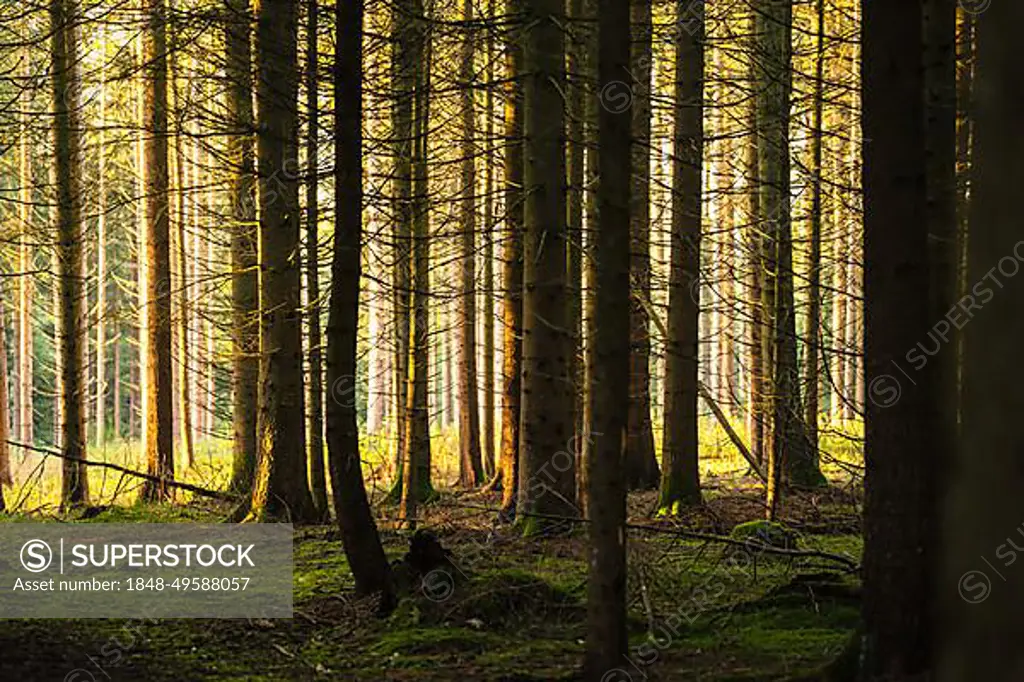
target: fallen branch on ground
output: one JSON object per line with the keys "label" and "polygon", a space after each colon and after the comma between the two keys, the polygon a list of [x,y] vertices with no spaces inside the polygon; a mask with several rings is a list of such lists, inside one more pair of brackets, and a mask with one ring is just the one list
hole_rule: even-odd
{"label": "fallen branch on ground", "polygon": [[43,448],[11,440],[6,443],[46,455],[91,466],[95,466],[108,469],[170,487],[187,491],[201,496],[228,501],[236,501],[239,497],[229,492],[212,490],[191,484],[164,478],[124,467],[113,463],[83,459],[65,455],[58,451],[47,448]]}

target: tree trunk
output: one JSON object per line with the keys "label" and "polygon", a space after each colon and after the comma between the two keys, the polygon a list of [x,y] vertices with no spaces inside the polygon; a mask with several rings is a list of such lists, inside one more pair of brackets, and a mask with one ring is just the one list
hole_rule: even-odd
{"label": "tree trunk", "polygon": [[631,204],[629,215],[631,229],[630,252],[630,286],[639,294],[632,297],[629,320],[631,340],[629,387],[629,420],[626,469],[627,483],[631,489],[650,489],[658,487],[659,473],[655,454],[650,399],[650,360],[651,348],[647,307],[641,297],[648,297],[651,287],[650,248],[650,159],[652,103],[651,92],[653,61],[652,36],[652,0],[631,0],[632,51],[630,56],[633,92],[632,105],[632,170]]}
{"label": "tree trunk", "polygon": [[429,345],[430,285],[430,246],[429,179],[427,170],[430,91],[429,68],[431,61],[429,18],[425,15],[421,0],[414,0],[413,54],[423,55],[422,68],[417,69],[413,109],[412,194],[412,311],[408,384],[406,390],[405,444],[406,458],[405,471],[414,470],[415,478],[403,482],[400,508],[401,518],[410,520],[414,517],[416,504],[432,498],[435,494],[431,484],[430,411],[428,401],[428,383],[430,371]]}
{"label": "tree trunk", "polygon": [[[26,92],[25,102],[21,106],[19,148],[19,220],[20,224],[19,261],[21,274],[18,290],[18,383],[17,406],[19,432],[18,436],[23,443],[30,444],[34,442],[33,396],[34,376],[33,358],[34,346],[31,321],[33,314],[33,248],[34,222],[32,218],[33,198],[33,185],[32,162],[29,133],[29,104]],[[27,47],[23,54],[22,77],[28,77],[30,73]]]}
{"label": "tree trunk", "polygon": [[[496,472],[495,449],[495,349],[494,330],[495,324],[494,297],[495,293],[494,282],[495,171],[495,162],[490,154],[485,159],[485,194],[483,212],[483,282],[483,337],[482,438],[483,444],[482,455],[485,478],[493,476]],[[485,137],[487,146],[494,145],[494,106],[493,89],[490,85],[494,77],[494,37],[489,32],[486,42],[486,61],[485,80],[488,84],[485,96]],[[494,21],[494,0],[487,0],[487,20]]]}
{"label": "tree trunk", "polygon": [[823,485],[825,481],[809,448],[802,418],[797,357],[793,274],[793,245],[790,194],[789,122],[791,80],[791,29],[792,11],[791,0],[769,0],[761,22],[762,56],[767,86],[759,91],[764,99],[759,107],[758,126],[767,153],[759,154],[761,180],[760,201],[768,252],[766,273],[774,273],[769,280],[772,317],[773,368],[771,380],[772,392],[772,430],[768,469],[769,477],[766,506],[767,518],[775,518],[784,474],[792,484],[808,487]]}
{"label": "tree trunk", "polygon": [[[459,340],[460,352],[458,370],[460,473],[459,482],[462,487],[471,488],[481,484],[483,477],[479,419],[476,355],[476,310],[475,301],[476,283],[475,256],[476,208],[475,185],[476,181],[475,144],[476,130],[473,82],[474,76],[474,47],[475,33],[467,27],[463,36],[461,74],[463,85],[461,100],[463,134],[460,193],[460,263]],[[463,19],[469,26],[473,20],[473,0],[463,0]]]}
{"label": "tree trunk", "polygon": [[821,255],[822,229],[822,134],[824,101],[825,25],[825,13],[824,0],[815,0],[816,24],[816,47],[811,140],[811,206],[809,244],[808,304],[805,358],[806,368],[804,384],[807,393],[804,408],[804,422],[806,426],[808,457],[817,463],[819,458],[818,445],[818,429],[821,350]]}
{"label": "tree trunk", "polygon": [[[570,42],[567,52],[568,86],[567,99],[567,178],[568,182],[567,211],[568,245],[567,280],[568,327],[573,335],[573,352],[571,357],[570,372],[576,397],[574,433],[582,434],[584,373],[583,348],[583,248],[584,208],[586,192],[585,156],[587,145],[587,111],[588,95],[587,66],[589,45],[587,41],[592,29],[587,23],[584,0],[567,0],[567,11],[571,29],[569,33]],[[579,480],[576,488],[582,491]]]}
{"label": "tree trunk", "polygon": [[[362,118],[362,48],[363,0],[354,0],[336,5],[337,54],[334,74],[335,124],[336,135],[335,162],[336,175],[335,190],[336,205],[340,208],[335,217],[334,248],[327,340],[327,382],[332,387],[355,376],[357,369],[357,354],[363,185]],[[366,495],[362,473],[355,402],[350,400],[328,400],[327,405],[327,435],[333,499],[346,555],[359,593],[381,593],[386,606],[392,602],[390,567],[380,541]]]}
{"label": "tree trunk", "polygon": [[[519,498],[518,509],[526,535],[540,530],[551,523],[530,515],[577,516],[574,461],[565,451],[575,437],[574,394],[570,373],[573,338],[567,326],[568,310],[565,304],[566,264],[565,110],[562,96],[565,84],[563,0],[525,0],[527,18],[524,57],[525,89],[525,166],[524,171],[525,205],[523,327]],[[561,466],[555,459],[567,459]]]}
{"label": "tree trunk", "polygon": [[231,177],[229,191],[232,210],[230,235],[232,302],[232,396],[233,456],[231,490],[247,494],[252,490],[256,465],[257,439],[257,406],[259,367],[259,320],[256,212],[256,191],[252,92],[250,23],[251,17],[246,0],[231,0],[225,21],[226,63],[225,68],[230,85],[227,94],[227,109],[232,133],[227,142],[227,153]]}
{"label": "tree trunk", "polygon": [[699,271],[700,261],[703,152],[704,40],[704,4],[679,1],[677,5],[675,100],[675,139],[674,143],[672,228],[669,285],[668,334],[666,340],[665,407],[659,513],[675,514],[684,506],[700,505],[701,499],[698,460]]}
{"label": "tree trunk", "polygon": [[190,186],[193,182],[189,170],[194,174],[185,149],[185,117],[189,104],[183,98],[181,84],[188,76],[188,70],[183,73],[178,52],[172,52],[171,61],[172,90],[174,95],[175,119],[179,122],[175,133],[176,217],[175,243],[177,254],[176,262],[179,321],[177,330],[179,355],[176,368],[178,390],[178,421],[181,438],[185,447],[187,467],[191,469],[195,464],[192,378],[191,323],[189,292],[189,265],[187,231],[189,220]]}
{"label": "tree trunk", "polygon": [[927,338],[937,318],[933,318],[925,151],[926,141],[921,3],[864,3],[863,42],[864,139],[863,156],[866,323],[866,358],[872,386],[865,424],[864,595],[862,609],[865,631],[860,658],[865,679],[911,679],[930,671],[934,640],[932,631],[939,615],[932,606],[937,566],[938,475],[945,462],[933,459],[942,446],[937,440],[939,414],[935,408],[947,397],[937,394],[938,365],[955,357],[951,353],[904,377],[918,343]]}
{"label": "tree trunk", "polygon": [[[960,680],[1015,681],[1024,677],[1024,657],[1018,637],[1024,616],[1019,608],[1024,592],[1017,567],[1011,568],[1021,544],[1020,488],[1024,481],[1021,468],[1022,436],[1019,421],[1024,399],[1019,389],[1024,373],[1014,358],[1024,338],[1024,322],[1019,313],[1024,297],[1024,279],[1017,274],[1023,257],[1018,210],[1024,143],[1019,133],[1020,30],[1024,23],[1024,7],[1017,3],[994,3],[976,16],[976,87],[972,106],[974,136],[971,160],[970,242],[967,281],[973,284],[969,297],[979,297],[985,308],[973,318],[962,298],[955,311],[963,310],[971,321],[964,329],[963,408],[962,431],[944,511],[947,570],[931,595],[943,598],[946,630],[937,668],[939,682]],[[928,453],[923,441],[917,448],[923,459]],[[997,568],[988,561],[994,553],[1001,567]],[[943,3],[942,21],[948,20],[947,3]],[[957,580],[959,591],[950,589]]]}
{"label": "tree trunk", "polygon": [[[748,199],[746,246],[748,250],[749,284],[748,282],[750,316],[748,330],[750,378],[748,404],[748,429],[753,457],[761,465],[765,460],[765,402],[766,398],[764,340],[766,333],[764,310],[762,305],[764,284],[763,257],[763,240],[758,221],[760,214],[760,171],[759,156],[760,138],[757,132],[757,98],[753,98],[749,110],[748,127],[751,132],[744,162],[747,180],[745,189]],[[751,40],[756,50],[758,21],[756,12],[750,17],[751,31]],[[756,92],[758,81],[756,64],[751,59],[750,88]]]}
{"label": "tree trunk", "polygon": [[[10,465],[10,452],[8,442],[10,435],[10,421],[8,388],[9,382],[6,341],[6,335],[0,332],[0,512],[6,511],[6,504],[3,493],[4,486],[13,486],[13,480]],[[0,298],[0,330],[5,327],[5,313],[1,295]]]}
{"label": "tree trunk", "polygon": [[505,46],[506,83],[505,89],[504,134],[506,142],[504,165],[505,201],[505,236],[502,256],[503,260],[503,348],[500,464],[502,472],[502,517],[507,520],[514,517],[518,497],[520,438],[522,346],[523,224],[523,177],[525,160],[523,154],[523,52],[520,40],[522,0],[505,0],[506,13],[517,21]]}
{"label": "tree trunk", "polygon": [[307,478],[302,343],[301,337],[298,180],[290,166],[297,157],[297,4],[291,0],[268,0],[260,4],[257,23],[257,154],[259,174],[260,350],[257,472],[253,489],[252,512],[256,517],[287,518],[296,523],[316,521]]}
{"label": "tree trunk", "polygon": [[62,406],[61,454],[69,459],[63,459],[61,507],[68,507],[89,504],[89,491],[86,465],[78,460],[86,460],[85,402],[87,398],[84,371],[84,289],[82,275],[81,154],[80,101],[81,87],[78,50],[79,26],[78,5],[72,0],[52,0],[50,7],[52,54],[52,86],[54,121],[55,168],[57,179],[57,240],[60,305],[61,402]]}
{"label": "tree trunk", "polygon": [[318,198],[318,150],[319,146],[318,97],[318,0],[306,0],[307,24],[306,30],[307,44],[305,82],[307,105],[306,157],[307,168],[306,188],[306,232],[305,239],[308,347],[309,378],[308,451],[312,501],[320,518],[326,520],[328,515],[327,485],[325,472],[323,434],[322,369],[321,351],[322,341],[320,318],[320,292],[318,272],[318,225],[319,221]]}
{"label": "tree trunk", "polygon": [[417,80],[415,71],[420,56],[415,52],[413,20],[415,6],[413,0],[403,0],[395,3],[392,10],[393,42],[392,82],[394,91],[393,126],[393,150],[395,167],[392,173],[393,210],[395,215],[393,226],[393,313],[395,329],[395,350],[393,369],[396,455],[395,460],[395,481],[388,499],[397,502],[401,496],[404,461],[408,455],[405,441],[409,358],[410,352],[411,290],[412,180],[413,138],[413,107]]}
{"label": "tree trunk", "polygon": [[[584,677],[588,680],[621,679],[613,671],[621,666],[627,650],[626,594],[626,460],[629,441],[629,406],[634,397],[621,389],[630,382],[631,346],[636,329],[630,326],[631,310],[630,267],[636,260],[629,247],[636,244],[636,225],[630,223],[631,191],[637,189],[632,167],[637,155],[631,144],[631,128],[635,126],[635,116],[608,104],[600,111],[598,141],[601,147],[601,187],[592,253],[596,265],[593,296],[594,308],[601,314],[590,317],[589,343],[590,393],[593,435],[587,477],[590,525],[587,637],[584,661]],[[630,60],[630,5],[620,0],[599,0],[599,85],[603,94],[629,71]]]}

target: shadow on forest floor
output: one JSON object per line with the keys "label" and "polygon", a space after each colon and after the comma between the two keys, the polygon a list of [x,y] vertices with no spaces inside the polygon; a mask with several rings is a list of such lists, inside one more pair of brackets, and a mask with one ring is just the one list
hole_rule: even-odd
{"label": "shadow on forest floor", "polygon": [[[511,528],[491,526],[493,515],[479,508],[496,504],[495,496],[445,496],[429,509],[420,527],[430,527],[454,554],[455,573],[417,589],[386,619],[373,615],[373,604],[355,598],[340,541],[332,527],[300,528],[295,537],[295,618],[288,620],[168,620],[149,622],[112,620],[0,621],[0,680],[84,682],[131,680],[366,680],[553,681],[578,679],[585,634],[586,533],[547,539],[524,539]],[[607,682],[639,682],[643,680],[805,680],[839,654],[859,620],[858,580],[837,563],[813,557],[779,556],[672,534],[675,529],[727,535],[736,525],[761,517],[756,490],[718,495],[711,484],[706,507],[683,519],[650,519],[654,493],[635,493],[630,496],[631,521],[661,530],[637,529],[629,537],[630,654],[618,671],[608,671]],[[797,538],[796,548],[846,555],[859,562],[861,547],[856,498],[835,490],[789,497],[782,516]],[[94,521],[220,520],[227,510],[215,507],[135,508],[104,511]],[[385,529],[383,535],[390,558],[399,558],[408,546],[408,535]]]}

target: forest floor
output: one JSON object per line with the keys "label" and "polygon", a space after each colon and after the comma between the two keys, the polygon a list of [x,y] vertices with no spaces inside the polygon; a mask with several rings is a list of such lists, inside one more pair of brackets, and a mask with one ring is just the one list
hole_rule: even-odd
{"label": "forest floor", "polygon": [[[356,597],[337,532],[330,526],[296,529],[293,620],[0,620],[0,680],[87,682],[107,680],[354,680],[565,681],[578,679],[585,635],[587,552],[586,529],[553,538],[525,538],[513,528],[495,524],[498,496],[449,493],[425,509],[420,528],[430,528],[453,554],[454,579],[413,590],[389,617],[376,616],[372,604]],[[705,481],[706,506],[679,519],[654,518],[655,493],[641,492],[630,495],[629,580],[630,653],[619,670],[609,671],[603,682],[674,680],[810,680],[844,648],[859,620],[859,587],[856,572],[830,554],[860,562],[860,494],[852,487],[788,494],[779,517],[791,535],[788,555],[725,542],[705,536],[744,537],[747,522],[763,517],[758,482],[737,473]],[[230,509],[212,502],[194,501],[186,505],[110,507],[92,522],[221,521]],[[388,529],[384,519],[382,534],[389,557],[398,560],[408,548],[408,532]],[[758,524],[763,539],[776,529]]]}

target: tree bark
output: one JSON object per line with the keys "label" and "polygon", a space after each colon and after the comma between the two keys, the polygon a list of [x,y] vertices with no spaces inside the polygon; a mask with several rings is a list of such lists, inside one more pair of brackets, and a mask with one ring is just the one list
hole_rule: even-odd
{"label": "tree bark", "polygon": [[825,13],[824,0],[815,0],[816,28],[815,80],[814,85],[811,138],[811,206],[809,244],[808,305],[805,356],[805,370],[804,384],[806,392],[804,407],[804,419],[810,458],[818,462],[818,429],[821,350],[821,254],[823,213],[822,208],[822,174],[825,41]]}
{"label": "tree bark", "polygon": [[[1024,300],[1024,279],[1016,272],[1023,258],[1018,210],[1024,143],[1019,133],[1020,30],[1024,23],[1024,7],[1017,3],[993,3],[976,17],[976,78],[972,109],[974,121],[967,281],[973,285],[970,295],[986,301],[982,311],[974,313],[969,325],[964,326],[963,411],[962,430],[944,510],[946,570],[930,595],[944,600],[944,646],[937,652],[939,682],[969,679],[1008,682],[1024,677],[1024,656],[1017,635],[1024,619],[1019,607],[1024,595],[1024,586],[1014,563],[1021,540],[1020,501],[1022,436],[1019,419],[1024,403],[1019,387],[1024,377],[1020,363],[1008,362],[1024,340],[1024,321],[1018,313]],[[928,452],[923,442],[918,447],[923,458]],[[943,2],[942,20],[949,19]],[[956,308],[966,308],[962,298]]]}
{"label": "tree bark", "polygon": [[662,475],[659,494],[659,513],[675,514],[684,506],[700,505],[701,499],[698,459],[699,268],[700,264],[703,150],[704,44],[704,4],[679,1],[677,5],[676,33],[675,120],[671,254],[670,258],[668,332],[665,351],[665,413],[662,456]]}
{"label": "tree bark", "polygon": [[[13,480],[10,465],[10,449],[8,443],[11,427],[10,421],[8,388],[9,380],[7,357],[6,335],[0,332],[0,512],[6,511],[6,504],[3,493],[4,486],[13,486]],[[2,300],[0,295],[0,329],[4,328],[6,318]]]}
{"label": "tree bark", "polygon": [[393,365],[395,432],[395,481],[388,498],[396,502],[401,498],[404,460],[409,456],[405,441],[411,316],[411,241],[413,217],[412,190],[413,130],[413,110],[416,86],[415,69],[419,59],[415,51],[413,28],[414,6],[413,0],[401,0],[392,6],[392,38],[394,45],[391,77],[394,91],[394,99],[392,116],[394,168],[392,172],[392,193],[395,218],[393,225],[393,317],[395,329],[395,351]]}
{"label": "tree bark", "polygon": [[505,204],[505,235],[502,258],[503,297],[502,301],[503,335],[502,400],[500,462],[502,473],[502,518],[507,519],[514,517],[518,497],[520,438],[522,347],[523,223],[523,177],[525,160],[523,154],[523,54],[520,40],[522,0],[505,0],[506,13],[516,22],[510,29],[511,34],[505,46],[505,91],[504,134],[506,145],[504,162]]}
{"label": "tree bark", "polygon": [[933,324],[930,280],[925,141],[922,3],[864,3],[863,44],[864,139],[863,156],[866,323],[866,361],[872,389],[865,422],[864,595],[862,609],[865,631],[860,657],[864,679],[910,679],[930,671],[937,614],[933,607],[934,578],[939,558],[935,541],[938,498],[935,486],[941,462],[935,462],[938,401],[934,371],[941,359],[911,375],[900,374],[917,344],[927,338]]}
{"label": "tree bark", "polygon": [[[630,250],[630,286],[645,297],[651,288],[650,247],[650,162],[652,103],[653,53],[652,41],[653,25],[652,0],[631,0],[630,22],[633,34],[630,61],[631,78],[627,80],[633,86],[632,113],[632,170],[631,204],[629,215],[631,229]],[[659,474],[654,445],[650,393],[650,363],[651,347],[648,312],[640,297],[635,295],[631,300],[629,325],[631,332],[630,370],[628,379],[629,391],[629,421],[626,474],[630,489],[652,489],[658,486]]]}
{"label": "tree bark", "polygon": [[413,105],[412,195],[412,249],[411,308],[412,312],[408,382],[406,387],[405,448],[404,472],[415,471],[415,478],[403,481],[400,508],[401,518],[410,520],[414,517],[416,504],[431,499],[435,494],[431,484],[430,409],[428,399],[430,327],[430,244],[429,181],[427,168],[430,94],[429,68],[431,61],[429,19],[424,12],[421,0],[413,0],[413,29],[412,48],[413,54],[422,56],[423,67],[416,70],[415,95]]}
{"label": "tree bark", "polygon": [[297,112],[297,4],[292,0],[268,0],[260,4],[257,22],[257,155],[259,188],[260,334],[260,356],[257,472],[253,489],[252,512],[256,517],[287,518],[296,523],[316,521],[317,517],[309,489],[307,471],[300,299],[300,253],[298,179],[293,169],[298,157]]}
{"label": "tree bark", "polygon": [[460,241],[459,355],[458,376],[460,472],[459,480],[461,487],[472,488],[481,484],[483,477],[479,417],[476,354],[476,307],[475,303],[476,283],[475,255],[476,211],[476,179],[475,144],[476,130],[473,82],[474,78],[474,46],[475,34],[469,27],[473,19],[473,0],[463,0],[463,20],[468,25],[463,34],[461,74],[463,89],[461,97],[462,121],[462,153],[460,191]]}
{"label": "tree bark", "polygon": [[[337,53],[334,73],[335,127],[337,134],[335,153],[335,194],[338,211],[335,219],[334,246],[328,327],[327,364],[328,382],[332,387],[356,374],[362,225],[362,93],[362,47],[363,0],[338,3],[336,9]],[[350,400],[329,400],[327,404],[327,435],[334,504],[347,558],[355,579],[357,592],[380,593],[387,604],[392,601],[390,568],[381,544],[366,495],[362,473],[355,402]]]}
{"label": "tree bark", "polygon": [[[489,153],[485,158],[485,194],[483,212],[483,306],[482,310],[483,324],[483,343],[482,358],[483,362],[482,411],[482,449],[483,467],[485,478],[492,477],[496,474],[495,446],[495,333],[494,241],[495,221],[495,162]],[[494,102],[492,82],[494,78],[495,40],[489,32],[486,44],[486,61],[485,80],[487,84],[484,107],[485,115],[485,137],[488,145],[493,145],[494,135]],[[487,20],[494,20],[494,0],[487,0]]]}
{"label": "tree bark", "polygon": [[232,210],[230,239],[232,299],[232,399],[233,455],[231,490],[240,493],[251,492],[256,468],[259,361],[259,321],[254,130],[252,95],[250,10],[246,0],[231,0],[225,17],[226,71],[230,85],[227,92],[227,105],[231,131],[227,144],[227,155],[231,176],[229,192]]}
{"label": "tree bark", "polygon": [[307,46],[305,80],[307,104],[306,157],[307,170],[306,185],[306,204],[305,265],[307,301],[306,315],[308,336],[308,362],[309,366],[308,451],[312,501],[319,517],[326,520],[328,513],[327,487],[325,471],[323,435],[324,431],[322,387],[322,346],[318,248],[319,209],[318,204],[318,150],[319,146],[318,65],[319,60],[318,39],[319,13],[318,0],[306,0],[306,28]]}
{"label": "tree bark", "polygon": [[[32,163],[29,134],[29,102],[26,94],[20,117],[19,160],[19,218],[20,226],[19,259],[21,274],[18,290],[18,387],[17,402],[19,437],[23,443],[30,444],[34,442],[33,396],[34,376],[33,358],[34,354],[34,344],[31,321],[33,313],[33,259],[34,253],[31,243],[34,232],[32,188],[33,184]],[[22,57],[24,61],[22,76],[29,77],[28,51],[26,47]]]}
{"label": "tree bark", "polygon": [[573,344],[564,297],[566,285],[566,260],[565,113],[562,95],[565,86],[564,37],[563,29],[565,17],[563,0],[525,0],[526,19],[524,61],[525,86],[524,249],[523,344],[521,399],[520,467],[518,510],[525,534],[535,533],[551,523],[530,515],[576,516],[575,463],[569,455],[554,462],[575,438],[574,393],[570,372]]}
{"label": "tree bark", "polygon": [[[599,115],[598,143],[601,147],[601,187],[592,255],[596,264],[593,299],[600,316],[591,316],[588,336],[592,385],[590,394],[593,435],[587,477],[590,525],[587,637],[584,661],[584,677],[588,680],[605,680],[624,661],[627,647],[626,596],[626,462],[630,425],[628,409],[633,397],[621,389],[630,382],[631,346],[635,331],[630,324],[631,311],[630,268],[636,257],[630,251],[631,243],[635,245],[636,225],[630,223],[631,193],[636,187],[632,166],[637,156],[631,145],[631,127],[635,126],[635,115],[605,104]],[[599,85],[603,93],[611,92],[609,85],[628,77],[630,62],[630,5],[620,0],[599,0]]]}
{"label": "tree bark", "polygon": [[[61,400],[62,409],[61,454],[81,460],[86,460],[85,402],[87,398],[84,370],[84,291],[82,265],[81,147],[80,108],[81,85],[78,52],[79,30],[78,5],[72,0],[51,0],[50,9],[52,53],[52,87],[54,118],[55,165],[57,180],[57,243],[60,308]],[[80,462],[65,461],[63,465],[61,504],[63,508],[89,504],[89,490],[86,466]]]}

